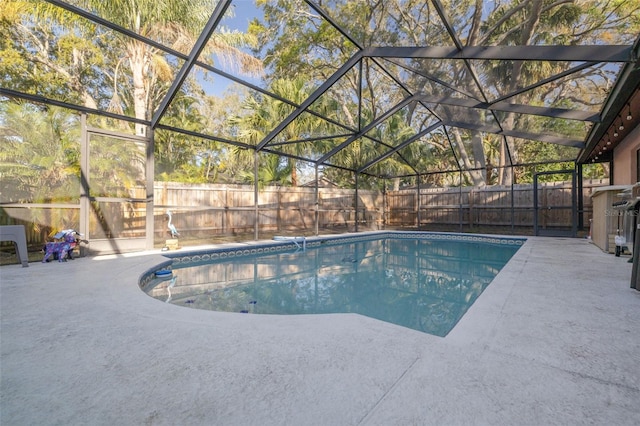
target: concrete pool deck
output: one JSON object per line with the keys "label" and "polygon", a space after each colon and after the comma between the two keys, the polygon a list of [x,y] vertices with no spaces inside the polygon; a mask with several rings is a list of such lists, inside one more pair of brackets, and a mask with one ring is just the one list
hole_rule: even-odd
{"label": "concrete pool deck", "polygon": [[624,258],[604,253],[584,239],[529,238],[448,336],[440,338],[354,314],[292,316],[265,316],[203,311],[166,304],[147,296],[137,287],[139,274],[166,259],[158,254],[85,258],[63,263],[0,266],[0,425],[429,425],[482,424],[536,425],[563,424],[640,425],[640,292],[629,288],[632,265]]}

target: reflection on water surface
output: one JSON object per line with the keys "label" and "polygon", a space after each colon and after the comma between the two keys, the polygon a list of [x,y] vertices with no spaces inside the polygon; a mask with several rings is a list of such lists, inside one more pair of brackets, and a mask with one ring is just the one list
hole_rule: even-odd
{"label": "reflection on water surface", "polygon": [[468,241],[388,238],[322,246],[305,250],[233,257],[175,268],[170,279],[161,279],[147,291],[154,298],[174,304],[200,309],[253,314],[299,314],[356,313],[439,336],[445,336],[454,326],[520,246]]}

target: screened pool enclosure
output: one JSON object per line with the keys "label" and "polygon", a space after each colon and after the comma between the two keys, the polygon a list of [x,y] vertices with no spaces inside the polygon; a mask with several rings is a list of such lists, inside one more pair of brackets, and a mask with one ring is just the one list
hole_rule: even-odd
{"label": "screened pool enclosure", "polygon": [[619,1],[485,0],[294,1],[256,0],[80,1],[6,1],[1,8],[4,38],[0,48],[1,224],[26,224],[29,242],[36,246],[60,229],[75,228],[84,234],[95,252],[115,252],[156,247],[169,237],[166,226],[171,218],[184,239],[207,241],[217,235],[247,234],[255,239],[275,233],[312,234],[328,231],[398,228],[430,229],[445,224],[464,231],[498,225],[535,231],[558,228],[575,235],[589,224],[588,190],[609,181],[611,153],[640,116],[637,109],[640,3]]}

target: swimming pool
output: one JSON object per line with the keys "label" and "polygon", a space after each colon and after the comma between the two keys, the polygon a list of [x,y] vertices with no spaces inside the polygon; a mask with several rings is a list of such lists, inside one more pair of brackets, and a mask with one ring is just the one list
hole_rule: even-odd
{"label": "swimming pool", "polygon": [[146,293],[161,301],[192,308],[251,314],[301,314],[356,313],[438,336],[446,336],[487,286],[523,243],[526,239],[475,235],[414,232],[384,232],[340,237],[307,239],[305,245],[284,241],[253,246],[174,255],[171,276],[149,276],[140,283]]}

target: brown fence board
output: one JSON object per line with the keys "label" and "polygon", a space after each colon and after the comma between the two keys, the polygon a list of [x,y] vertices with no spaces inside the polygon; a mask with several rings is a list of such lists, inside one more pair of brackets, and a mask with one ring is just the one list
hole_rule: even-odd
{"label": "brown fence board", "polygon": [[[515,185],[478,188],[421,188],[419,196],[416,188],[382,192],[370,190],[359,190],[357,204],[354,190],[333,188],[319,188],[317,210],[319,230],[354,231],[357,220],[359,230],[425,226],[432,225],[497,226],[533,227],[533,185]],[[172,210],[174,223],[183,236],[205,236],[253,233],[256,213],[254,204],[255,194],[252,186],[156,182],[154,187],[155,231],[157,238],[167,238],[168,210]],[[258,197],[258,211],[259,231],[294,231],[309,235],[315,232],[316,210],[315,188],[267,187],[260,189]],[[0,224],[26,224],[29,244],[42,243],[47,237],[43,229],[77,226],[78,205],[25,207],[5,207],[0,213]],[[541,227],[571,226],[571,182],[540,184],[538,193],[540,205],[538,220]],[[110,205],[119,211],[105,216],[109,221],[109,229],[117,232],[119,236],[143,236],[147,219],[145,202],[124,202]],[[607,181],[583,181],[584,223],[587,227],[592,214],[591,196],[594,188],[607,185]],[[136,192],[132,198],[143,198],[143,194]]]}

